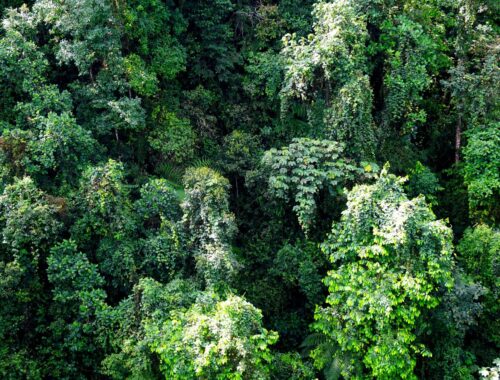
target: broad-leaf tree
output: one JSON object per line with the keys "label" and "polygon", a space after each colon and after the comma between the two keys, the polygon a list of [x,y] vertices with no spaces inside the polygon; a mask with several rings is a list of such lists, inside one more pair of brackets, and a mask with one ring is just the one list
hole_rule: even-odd
{"label": "broad-leaf tree", "polygon": [[[323,245],[324,252],[329,256],[333,266],[325,279],[329,292],[325,306],[317,308],[314,328],[327,336],[336,347],[343,376],[353,378],[375,377],[383,379],[400,378],[415,378],[414,370],[417,355],[429,356],[430,352],[420,343],[417,334],[425,312],[437,306],[440,301],[439,295],[443,290],[452,286],[452,232],[444,222],[437,220],[423,197],[408,199],[403,190],[403,180],[389,173],[387,165],[373,185],[358,185],[348,192],[347,207],[338,223],[334,223],[331,234]],[[323,365],[320,346],[313,354],[319,365]]]}

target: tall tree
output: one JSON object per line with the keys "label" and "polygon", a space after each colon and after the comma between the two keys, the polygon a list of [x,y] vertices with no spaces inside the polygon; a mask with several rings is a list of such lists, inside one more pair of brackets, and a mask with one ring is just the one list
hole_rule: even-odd
{"label": "tall tree", "polygon": [[[336,354],[340,359],[340,370],[343,376],[353,378],[368,376],[384,379],[395,378],[417,378],[413,372],[417,355],[429,356],[430,352],[418,341],[418,334],[424,312],[439,305],[441,292],[452,286],[452,233],[445,223],[437,220],[423,197],[408,199],[403,190],[402,179],[388,173],[387,165],[373,185],[358,185],[348,192],[347,208],[343,213],[339,223],[334,223],[331,234],[323,245],[324,252],[329,255],[334,267],[324,279],[330,293],[327,298],[327,306],[317,308],[314,327],[331,339],[336,348]],[[318,365],[322,365],[321,345],[313,354]]]}

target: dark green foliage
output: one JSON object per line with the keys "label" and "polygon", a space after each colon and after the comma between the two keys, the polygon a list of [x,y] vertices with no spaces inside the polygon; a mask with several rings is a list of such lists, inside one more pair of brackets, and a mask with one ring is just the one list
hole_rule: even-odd
{"label": "dark green foliage", "polygon": [[113,379],[131,378],[136,379],[157,379],[162,377],[157,362],[149,347],[151,340],[146,338],[146,327],[152,325],[157,326],[167,321],[172,310],[188,308],[196,299],[198,292],[191,281],[175,280],[165,285],[148,278],[143,278],[135,286],[129,297],[120,302],[116,307],[101,315],[99,322],[112,350],[102,362],[102,372]]}
{"label": "dark green foliage", "polygon": [[[52,343],[58,346],[59,351],[50,363],[52,374],[59,377],[81,377],[81,373],[97,365],[101,356],[97,339],[96,319],[98,314],[107,307],[105,303],[106,294],[101,288],[104,284],[104,279],[99,273],[96,265],[90,263],[87,257],[82,253],[77,251],[77,247],[73,241],[63,241],[52,249],[47,261],[47,272],[48,280],[53,287],[52,294],[53,301],[50,312],[54,319],[49,325]],[[50,351],[45,354],[50,355]]]}
{"label": "dark green foliage", "polygon": [[60,223],[57,219],[57,205],[50,203],[48,197],[42,191],[38,189],[33,181],[28,176],[22,179],[18,179],[11,185],[6,186],[0,198],[1,215],[0,222],[2,226],[2,242],[7,248],[17,254],[29,254],[36,258],[39,251],[44,250],[53,243],[61,227]]}
{"label": "dark green foliage", "polygon": [[486,127],[477,127],[468,131],[468,142],[467,146],[464,150],[464,158],[465,162],[464,173],[464,182],[468,188],[470,212],[478,219],[487,221],[490,218],[494,221],[498,220],[498,205],[500,201],[500,151],[498,147],[500,144],[500,123],[494,123]]}
{"label": "dark green foliage", "polygon": [[437,194],[444,189],[439,185],[439,180],[435,174],[427,167],[426,167],[419,162],[417,162],[415,168],[409,171],[409,179],[406,185],[407,192],[410,197],[415,197],[421,194],[425,196],[427,202],[433,205],[438,205]]}
{"label": "dark green foliage", "polygon": [[485,308],[482,303],[483,297],[488,290],[478,283],[474,283],[461,272],[456,272],[454,278],[454,288],[443,296],[441,304],[432,312],[425,332],[428,337],[423,334],[422,338],[428,340],[426,343],[433,353],[432,357],[424,364],[422,369],[428,371],[431,379],[475,379],[474,374],[478,371],[477,360],[472,349],[466,346],[465,342],[480,326],[479,322]]}
{"label": "dark green foliage", "polygon": [[172,221],[180,220],[181,211],[177,194],[172,186],[164,179],[152,179],[140,188],[140,197],[134,204],[135,209],[140,216],[145,221],[151,221],[151,219],[160,217]]}
{"label": "dark green foliage", "polygon": [[95,235],[103,237],[108,234],[115,235],[127,229],[135,228],[128,214],[131,209],[131,205],[128,199],[128,190],[123,182],[124,177],[123,166],[119,163],[113,160],[109,160],[106,164],[96,167],[88,167],[82,177],[81,183],[75,198],[75,207],[79,209],[81,216],[72,227],[72,234],[76,242],[91,243]]}
{"label": "dark green foliage", "polygon": [[306,297],[308,301],[308,305],[311,309],[317,304],[321,303],[325,290],[321,282],[322,278],[321,274],[322,270],[325,266],[325,259],[314,245],[311,243],[304,246],[296,246],[286,245],[278,251],[276,258],[274,260],[272,270],[277,277],[281,277],[282,281],[289,287],[297,287]]}
{"label": "dark green foliage", "polygon": [[500,265],[500,232],[485,225],[478,225],[472,229],[468,229],[457,247],[464,270],[476,280],[481,282],[486,286],[492,288],[498,287]]}
{"label": "dark green foliage", "polygon": [[[0,359],[0,379],[231,379],[468,379],[498,377],[500,350],[499,302],[500,132],[499,7],[495,0],[45,0],[0,0]],[[393,173],[378,169],[388,161]]]}
{"label": "dark green foliage", "polygon": [[260,151],[260,145],[258,139],[252,135],[243,131],[235,130],[224,138],[223,164],[224,168],[227,172],[244,174],[248,170],[252,169],[257,163]]}
{"label": "dark green foliage", "polygon": [[486,293],[484,296],[484,312],[482,317],[479,321],[480,330],[479,328],[475,335],[476,340],[479,335],[479,341],[484,341],[491,342],[491,344],[483,347],[479,344],[479,348],[476,348],[477,354],[482,356],[487,360],[483,361],[486,366],[488,360],[491,362],[496,354],[495,349],[489,349],[489,347],[497,347],[500,343],[500,320],[496,317],[500,312],[500,307],[498,303],[500,288],[500,233],[497,229],[489,227],[485,225],[479,225],[465,231],[464,235],[457,247],[459,255],[459,261],[462,265],[466,273],[476,282],[486,288]]}
{"label": "dark green foliage", "polygon": [[156,125],[149,137],[148,140],[152,148],[158,151],[161,155],[163,159],[166,159],[178,164],[188,162],[194,157],[195,140],[196,136],[188,120],[184,119],[179,119],[175,114],[162,109],[154,109],[152,116]]}
{"label": "dark green foliage", "polygon": [[235,46],[232,42],[234,35],[234,29],[230,23],[229,20],[235,8],[231,0],[216,0],[212,1],[204,0],[199,1],[187,1],[184,6],[187,10],[191,10],[186,13],[188,22],[190,25],[188,32],[187,43],[191,53],[188,60],[188,65],[191,69],[191,75],[202,80],[216,80],[224,82],[229,81],[234,74],[232,70],[239,59]]}
{"label": "dark green foliage", "polygon": [[275,355],[272,365],[271,379],[276,380],[307,380],[314,379],[314,372],[311,366],[303,362],[299,354],[295,353],[278,354]]}

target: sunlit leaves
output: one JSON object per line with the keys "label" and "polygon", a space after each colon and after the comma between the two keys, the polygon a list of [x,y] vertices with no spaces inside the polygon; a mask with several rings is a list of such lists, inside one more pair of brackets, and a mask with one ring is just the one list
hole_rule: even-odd
{"label": "sunlit leaves", "polygon": [[147,326],[146,330],[151,340],[151,347],[160,357],[162,370],[166,378],[171,379],[199,378],[238,379],[264,379],[268,377],[272,356],[268,346],[274,344],[277,339],[277,334],[266,330],[262,326],[262,315],[260,311],[240,297],[231,295],[223,301],[213,293],[206,293],[201,295],[195,304],[187,310],[181,310],[173,312],[170,320],[159,326],[151,325]]}
{"label": "sunlit leaves", "polygon": [[313,13],[316,19],[314,26],[314,34],[309,35],[307,39],[303,38],[298,40],[292,35],[286,35],[283,40],[285,45],[283,52],[286,58],[285,83],[283,91],[285,96],[292,96],[304,99],[311,97],[316,91],[316,83],[322,79],[315,76],[316,72],[320,72],[326,82],[326,86],[333,90],[338,83],[345,82],[356,71],[363,67],[364,59],[363,46],[367,37],[366,25],[353,6],[352,2],[348,0],[337,0],[330,3],[322,2],[315,4]]}
{"label": "sunlit leaves", "polygon": [[294,210],[303,229],[307,233],[315,219],[316,207],[316,198],[321,190],[325,189],[333,193],[339,192],[349,179],[353,179],[357,168],[341,157],[344,148],[336,142],[327,140],[315,140],[304,138],[302,139],[294,139],[290,145],[281,149],[272,149],[266,152],[262,160],[268,179],[268,183],[271,194],[279,198],[286,200],[292,197],[294,201]]}
{"label": "sunlit leaves", "polygon": [[237,269],[238,265],[232,253],[231,242],[236,231],[234,216],[229,209],[228,196],[229,182],[217,172],[207,167],[188,169],[184,178],[186,197],[182,204],[182,208],[184,212],[183,221],[190,238],[190,243],[195,253],[196,263],[199,273],[209,285],[227,282]]}
{"label": "sunlit leaves", "polygon": [[[332,233],[322,247],[335,266],[324,280],[330,292],[327,298],[328,307],[317,307],[315,328],[329,337],[340,349],[339,355],[344,358],[341,370],[344,376],[358,378],[364,374],[380,378],[416,378],[413,374],[417,355],[429,356],[429,352],[417,342],[416,332],[420,316],[424,310],[436,307],[439,303],[438,292],[441,287],[452,287],[451,269],[452,239],[451,230],[441,221],[436,221],[434,215],[422,197],[409,200],[403,192],[402,180],[388,173],[386,167],[374,185],[356,185],[348,194],[348,203],[340,222],[333,225]],[[321,357],[320,348],[312,356]]]}
{"label": "sunlit leaves", "polygon": [[373,95],[367,68],[365,45],[368,38],[366,23],[351,0],[338,0],[330,3],[322,2],[315,4],[313,14],[316,20],[313,34],[299,40],[293,35],[284,36],[284,47],[282,53],[285,58],[285,77],[282,94],[285,107],[290,98],[298,98],[310,105],[308,109],[309,114],[319,112],[319,122],[310,121],[314,129],[320,129],[316,134],[326,138],[343,143],[349,156],[364,159],[373,159],[376,141],[375,126],[372,116]]}
{"label": "sunlit leaves", "polygon": [[156,76],[152,73],[147,70],[144,62],[137,54],[132,54],[124,59],[125,70],[127,74],[131,88],[135,91],[140,95],[147,96],[151,96],[158,90],[157,86],[158,82]]}

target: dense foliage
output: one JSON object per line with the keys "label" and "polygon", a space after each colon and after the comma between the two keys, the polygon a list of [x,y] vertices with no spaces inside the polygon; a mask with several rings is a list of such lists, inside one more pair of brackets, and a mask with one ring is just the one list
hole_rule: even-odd
{"label": "dense foliage", "polygon": [[230,380],[397,379],[498,379],[500,371],[500,5],[493,0],[31,0],[3,0],[0,9],[0,379],[226,379]]}

